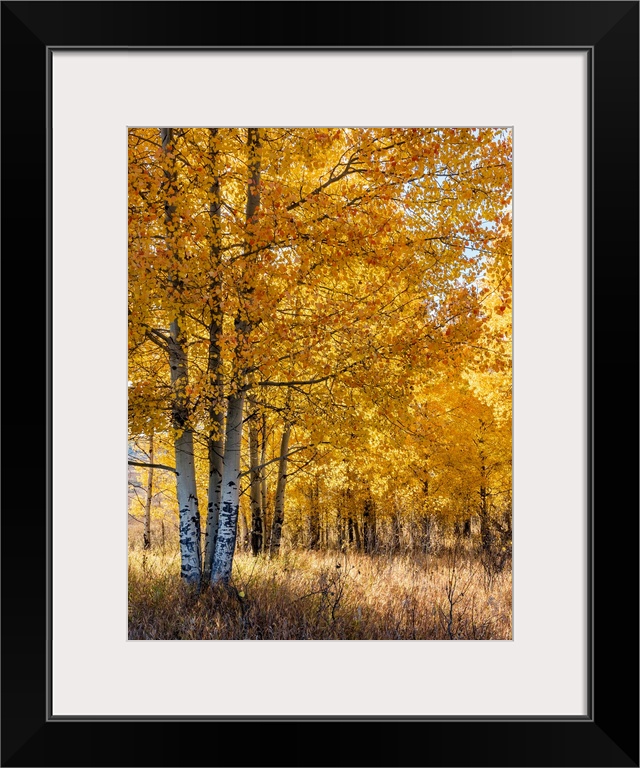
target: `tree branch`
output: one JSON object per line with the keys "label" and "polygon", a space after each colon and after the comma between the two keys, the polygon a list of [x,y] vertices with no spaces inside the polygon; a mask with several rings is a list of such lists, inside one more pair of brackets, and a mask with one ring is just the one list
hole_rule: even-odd
{"label": "tree branch", "polygon": [[[255,471],[263,468],[275,462],[279,461],[283,458],[285,458],[285,454],[274,458],[262,464],[253,467],[239,474],[239,477],[243,477],[249,475],[251,471]],[[293,455],[298,452],[305,450],[312,446],[302,446],[287,453],[286,456],[287,458]]]}
{"label": "tree branch", "polygon": [[331,170],[330,175],[327,181],[318,185],[315,189],[305,196],[301,196],[301,199],[288,205],[286,209],[288,211],[294,210],[302,205],[312,197],[317,195],[329,186],[345,177],[354,173],[362,173],[362,171],[351,167],[359,160],[356,151],[343,167],[343,170],[335,176],[332,174],[339,168],[340,163]]}
{"label": "tree branch", "polygon": [[169,353],[169,339],[162,334],[158,331],[149,327],[145,327],[145,333],[146,337],[166,352]]}
{"label": "tree branch", "polygon": [[323,382],[335,377],[338,373],[332,373],[320,378],[305,380],[298,380],[282,382],[271,382],[267,381],[258,383],[258,386],[271,386],[275,387],[282,386],[295,386],[310,385]]}
{"label": "tree branch", "polygon": [[154,463],[147,463],[128,460],[128,465],[141,467],[146,468],[153,468],[160,469],[173,472],[177,475],[179,475],[178,471],[174,468],[166,465]]}

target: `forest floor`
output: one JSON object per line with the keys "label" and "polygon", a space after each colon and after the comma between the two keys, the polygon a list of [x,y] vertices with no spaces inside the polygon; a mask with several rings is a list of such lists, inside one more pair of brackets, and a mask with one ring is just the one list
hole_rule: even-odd
{"label": "forest floor", "polygon": [[180,556],[175,543],[146,550],[132,539],[129,551],[129,639],[136,640],[460,640],[508,640],[512,638],[512,585],[510,561],[501,572],[490,574],[470,547],[456,546],[437,555],[415,554],[367,554],[349,551],[289,551],[272,560],[237,551],[230,588],[203,589],[199,594],[180,582]]}

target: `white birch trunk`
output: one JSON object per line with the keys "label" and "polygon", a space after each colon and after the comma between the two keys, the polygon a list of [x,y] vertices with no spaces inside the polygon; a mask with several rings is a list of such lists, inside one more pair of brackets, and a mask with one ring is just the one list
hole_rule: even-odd
{"label": "white birch trunk", "polygon": [[[177,495],[179,511],[179,529],[181,560],[181,577],[189,584],[200,584],[201,574],[200,520],[197,494],[193,445],[193,433],[189,424],[189,411],[186,393],[188,382],[187,356],[184,345],[178,317],[170,323],[170,336],[168,342],[170,373],[173,397],[172,406],[172,425],[176,433],[174,441]],[[167,228],[165,238],[166,246],[174,252],[174,258],[179,259],[170,232],[170,226],[176,207],[168,202],[175,191],[176,176],[174,167],[170,167],[165,172],[165,221]],[[167,153],[174,136],[172,128],[160,128],[163,153]]]}
{"label": "white birch trunk", "polygon": [[222,497],[215,551],[211,572],[211,584],[219,583],[228,584],[231,576],[233,558],[236,542],[239,505],[240,480],[240,469],[244,400],[245,394],[242,390],[238,395],[232,396],[229,400],[227,415],[224,465],[222,485]]}
{"label": "white birch trunk", "polygon": [[193,433],[188,423],[188,412],[184,390],[188,380],[187,359],[181,340],[179,322],[175,319],[170,326],[169,360],[171,372],[171,381],[173,389],[172,422],[177,435],[174,441],[177,490],[179,513],[179,527],[181,562],[181,576],[187,583],[200,584],[201,574],[200,522],[196,484],[193,442]]}
{"label": "white birch trunk", "polygon": [[[219,303],[220,278],[216,277],[211,281],[210,290],[211,314],[209,324],[208,385],[208,408],[210,427],[208,438],[208,449],[209,471],[207,502],[207,517],[205,529],[205,553],[203,574],[210,574],[213,563],[220,511],[224,457],[224,411],[222,367],[219,337],[222,330],[223,318]],[[209,215],[211,226],[211,239],[210,258],[211,268],[215,270],[220,261],[220,235],[221,223],[220,219],[221,197],[218,173],[218,152],[215,142],[218,132],[218,128],[210,128],[210,164],[213,181],[209,191]]]}
{"label": "white birch trunk", "polygon": [[[224,439],[215,440],[210,438],[209,443],[209,476],[207,500],[207,516],[205,532],[205,551],[204,574],[209,573],[212,567],[218,528],[221,503],[224,460]],[[224,416],[221,414],[219,418],[219,429],[223,429]]]}
{"label": "white birch trunk", "polygon": [[[237,536],[240,484],[240,469],[246,372],[242,359],[243,347],[251,331],[251,320],[238,312],[234,321],[234,326],[238,339],[237,351],[238,363],[234,375],[236,393],[229,398],[226,421],[221,504],[213,561],[211,569],[211,584],[219,583],[228,584],[230,580]],[[247,197],[245,219],[248,233],[255,222],[260,204],[261,154],[261,143],[259,129],[249,128],[247,134],[250,179],[247,188]],[[245,252],[251,248],[245,242]],[[252,293],[249,287],[247,295]]]}
{"label": "white birch trunk", "polygon": [[186,430],[175,441],[177,480],[177,490],[179,510],[179,526],[181,561],[181,576],[188,583],[199,584],[201,577],[200,522],[195,475],[195,469],[193,451],[193,431]]}
{"label": "white birch trunk", "polygon": [[209,574],[212,568],[218,530],[222,491],[224,460],[224,419],[222,391],[222,377],[218,336],[220,328],[219,321],[212,317],[210,329],[210,342],[209,349],[208,370],[211,380],[208,386],[213,386],[213,392],[210,396],[209,410],[210,430],[208,437],[208,449],[209,473],[207,499],[207,517],[205,531],[205,549],[204,574]]}

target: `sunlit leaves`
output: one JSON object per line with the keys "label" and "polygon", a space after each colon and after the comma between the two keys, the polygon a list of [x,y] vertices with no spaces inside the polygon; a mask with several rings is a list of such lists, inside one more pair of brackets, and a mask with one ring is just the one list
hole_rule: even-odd
{"label": "sunlit leaves", "polygon": [[[249,386],[265,408],[274,430],[286,413],[294,422],[294,437],[317,462],[357,462],[361,474],[382,494],[393,476],[407,481],[429,454],[434,476],[451,481],[454,464],[462,477],[470,465],[477,411],[488,407],[498,423],[507,426],[510,403],[511,286],[510,265],[511,136],[509,130],[462,128],[318,128],[260,128],[260,182],[254,189],[246,128],[177,128],[164,152],[159,129],[137,128],[129,130],[129,380],[130,427],[133,435],[169,429],[172,391],[165,344],[170,322],[180,315],[189,372],[184,388],[172,388],[188,410],[190,427],[206,435],[213,407],[223,411],[225,398]],[[247,221],[247,197],[259,193],[259,207]],[[452,422],[445,414],[462,411],[475,415],[465,422]]]}

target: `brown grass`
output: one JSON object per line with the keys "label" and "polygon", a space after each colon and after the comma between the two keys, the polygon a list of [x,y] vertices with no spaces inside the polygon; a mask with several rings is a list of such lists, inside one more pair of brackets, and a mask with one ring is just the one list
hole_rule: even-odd
{"label": "brown grass", "polygon": [[250,639],[273,640],[403,640],[420,639],[491,640],[512,638],[512,595],[510,566],[490,579],[474,553],[457,547],[437,557],[417,554],[388,556],[351,553],[294,551],[271,561],[241,552],[236,553],[232,584],[228,590],[207,588],[198,594],[180,582],[178,553],[174,547],[145,551],[132,544],[129,554],[129,638],[136,640],[233,640]]}

